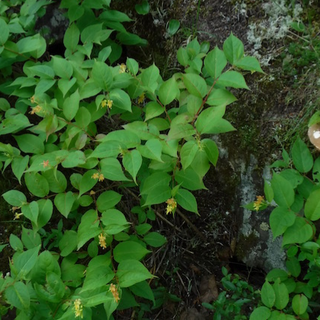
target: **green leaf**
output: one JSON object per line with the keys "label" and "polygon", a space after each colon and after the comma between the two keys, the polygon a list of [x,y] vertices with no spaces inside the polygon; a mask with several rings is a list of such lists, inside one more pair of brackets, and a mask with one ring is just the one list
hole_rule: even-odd
{"label": "green leaf", "polygon": [[235,96],[232,93],[225,89],[213,89],[208,98],[205,102],[211,106],[218,106],[223,105],[225,106],[237,100]]}
{"label": "green leaf", "polygon": [[60,193],[64,192],[67,186],[67,180],[63,173],[62,172],[55,169],[51,169],[51,170],[44,171],[42,174],[42,176],[46,178],[46,179],[49,184],[49,190],[54,193]]}
{"label": "green leaf", "polygon": [[14,234],[10,234],[9,242],[11,247],[12,247],[12,249],[16,251],[21,251],[22,253],[23,249],[23,245],[20,239],[21,238],[19,238],[15,235]]}
{"label": "green leaf", "polygon": [[151,273],[146,269],[142,263],[136,260],[124,260],[126,261],[121,261],[118,266],[117,275],[119,282],[120,287],[123,288],[129,287],[144,280],[149,279],[153,277]]}
{"label": "green leaf", "polygon": [[207,156],[209,161],[215,166],[216,166],[219,155],[219,151],[217,146],[215,142],[213,140],[209,139],[205,139],[201,141],[203,146],[203,150],[204,150]]}
{"label": "green leaf", "polygon": [[187,124],[182,124],[176,125],[170,128],[170,130],[168,134],[168,140],[176,140],[189,137],[195,134],[196,132],[194,128],[191,124],[185,123]]}
{"label": "green leaf", "polygon": [[3,135],[11,133],[15,133],[21,131],[21,130],[30,126],[32,126],[31,125],[28,119],[25,115],[21,114],[18,114],[13,117],[14,118],[9,118],[2,121],[2,123],[0,123],[0,136]]}
{"label": "green leaf", "polygon": [[200,176],[190,167],[185,170],[180,170],[180,171],[176,173],[175,180],[185,188],[191,190],[195,190],[206,189]]}
{"label": "green leaf", "polygon": [[112,71],[110,67],[106,64],[103,62],[99,61],[95,61],[92,69],[92,73],[91,75],[93,80],[97,87],[99,87],[101,90],[108,91],[111,89],[112,84],[113,80]]}
{"label": "green leaf", "polygon": [[176,196],[177,203],[186,210],[198,214],[197,202],[195,198],[192,193],[187,190],[182,189],[180,188],[177,193]]}
{"label": "green leaf", "polygon": [[242,42],[236,37],[231,33],[231,34],[225,41],[223,45],[223,51],[228,61],[233,65],[242,58],[244,53],[244,47]]}
{"label": "green leaf", "polygon": [[293,146],[292,151],[292,156],[293,162],[298,171],[302,173],[306,173],[310,171],[313,165],[313,159],[311,154],[308,148],[304,142],[298,137]]}
{"label": "green leaf", "polygon": [[162,112],[163,114],[165,109],[157,103],[153,101],[147,103],[146,107],[146,111],[145,120],[146,121],[150,119],[154,118],[162,114]]}
{"label": "green leaf", "polygon": [[74,118],[77,113],[79,109],[80,95],[78,90],[77,90],[63,101],[63,114],[65,115],[66,119],[70,121],[71,120]]}
{"label": "green leaf", "polygon": [[159,186],[168,186],[170,181],[171,181],[171,177],[167,173],[159,172],[155,172],[146,178],[143,183],[140,187],[140,192],[142,195],[149,194],[151,191]]}
{"label": "green leaf", "polygon": [[137,283],[129,288],[134,294],[135,295],[150,300],[154,302],[154,294],[150,287],[150,286],[147,281],[144,281]]}
{"label": "green leaf", "polygon": [[242,74],[236,71],[228,71],[224,73],[218,78],[218,79],[216,83],[219,85],[226,87],[239,88],[249,89]]}
{"label": "green leaf", "polygon": [[182,77],[183,82],[187,89],[189,93],[199,98],[203,98],[207,93],[207,85],[204,79],[200,76],[196,74],[192,74],[191,73],[187,74],[183,74]]}
{"label": "green leaf", "polygon": [[275,307],[280,310],[284,309],[287,305],[289,301],[289,296],[287,288],[282,282],[281,284],[279,279],[273,284],[273,288],[275,293]]}
{"label": "green leaf", "polygon": [[23,205],[21,208],[21,210],[24,216],[31,221],[36,225],[37,225],[37,223],[39,212],[39,207],[37,202],[33,201],[31,203]]}
{"label": "green leaf", "polygon": [[128,228],[129,225],[123,213],[118,210],[114,209],[110,209],[102,213],[101,221],[105,226],[104,230],[109,234],[112,235],[112,234],[116,234]]}
{"label": "green leaf", "polygon": [[82,293],[89,290],[92,290],[103,287],[107,284],[113,279],[115,275],[113,271],[110,267],[111,267],[111,261],[109,256],[106,254],[97,256],[90,261],[86,273],[86,277],[82,288],[80,292]]}
{"label": "green leaf", "polygon": [[[180,92],[178,85],[175,79],[173,77],[168,80],[162,83],[159,89],[158,93],[159,99],[163,105],[167,105],[171,103],[174,100],[179,98]],[[163,107],[162,110],[164,111]]]}
{"label": "green leaf", "polygon": [[157,86],[157,81],[160,74],[159,71],[159,70],[153,63],[153,65],[143,70],[141,77],[142,83],[144,86],[148,88],[153,92],[154,90]]}
{"label": "green leaf", "polygon": [[39,206],[39,214],[37,223],[37,227],[40,228],[41,228],[47,224],[50,219],[52,215],[53,209],[53,205],[51,200],[49,199],[40,199],[42,200],[38,200],[37,202]]}
{"label": "green leaf", "polygon": [[270,216],[270,226],[273,234],[273,238],[275,238],[280,235],[281,235],[286,231],[288,227],[292,226],[295,222],[296,216],[293,212],[286,208],[280,207],[276,207],[272,212]]}
{"label": "green leaf", "polygon": [[75,78],[73,78],[69,80],[67,79],[62,79],[58,80],[58,87],[62,93],[64,98],[67,93],[72,87],[76,82],[78,80]]}
{"label": "green leaf", "polygon": [[128,70],[131,75],[136,75],[138,73],[139,69],[139,65],[137,61],[131,58],[127,58],[126,63],[126,64]]}
{"label": "green leaf", "polygon": [[166,238],[159,233],[157,232],[151,232],[144,236],[143,240],[149,245],[156,248],[160,247],[166,243],[167,242]]}
{"label": "green leaf", "polygon": [[227,132],[235,130],[235,128],[226,120],[222,118],[225,112],[225,106],[221,106],[208,108],[202,112],[201,113],[198,118],[196,122],[196,127],[199,133],[203,134],[204,133],[210,133],[215,134]]}
{"label": "green leaf", "polygon": [[86,158],[83,152],[81,151],[69,151],[67,154],[67,155],[61,163],[62,167],[67,168],[73,168],[86,163]]}
{"label": "green leaf", "polygon": [[101,194],[100,195],[97,200],[96,204],[99,211],[102,212],[109,209],[114,207],[114,206],[120,202],[122,195],[114,191],[110,190],[111,191],[106,191]]}
{"label": "green leaf", "polygon": [[294,202],[294,190],[290,182],[289,182],[278,174],[273,173],[273,177],[271,183],[272,188],[274,192],[274,199],[277,204],[282,207],[289,208]]}
{"label": "green leaf", "polygon": [[28,67],[28,71],[29,71],[35,76],[37,76],[41,78],[53,80],[55,74],[52,67],[43,64],[41,65],[35,65]]}
{"label": "green leaf", "polygon": [[20,254],[17,258],[13,259],[14,267],[15,270],[17,270],[17,274],[16,279],[28,280],[29,278],[28,276],[30,272],[36,263],[38,258],[38,253],[40,249],[40,245],[37,246],[24,252]]}
{"label": "green leaf", "polygon": [[142,163],[142,157],[139,151],[137,150],[131,150],[133,151],[129,151],[124,154],[122,161],[124,167],[131,175],[135,183],[137,184],[136,177],[138,172],[141,167]]}
{"label": "green leaf", "polygon": [[290,272],[292,276],[297,278],[300,274],[301,272],[301,268],[299,260],[295,257],[290,257],[292,258],[288,258],[288,260],[286,262],[286,266],[288,270],[288,272]]}
{"label": "green leaf", "polygon": [[276,296],[273,288],[271,284],[267,281],[266,280],[262,287],[261,292],[261,297],[263,304],[269,308],[272,308],[274,305]]}
{"label": "green leaf", "polygon": [[1,32],[0,37],[0,45],[4,45],[8,39],[9,37],[9,29],[7,24],[1,17],[0,20],[0,28]]}
{"label": "green leaf", "polygon": [[32,194],[40,198],[42,198],[48,195],[49,193],[49,185],[46,179],[38,173],[32,172],[28,172],[24,174],[24,176],[25,182],[28,189]]}
{"label": "green leaf", "polygon": [[276,269],[273,269],[267,274],[266,279],[267,281],[271,281],[274,282],[279,278],[280,281],[283,282],[288,279],[288,273],[284,270],[274,268]]}
{"label": "green leaf", "polygon": [[77,244],[78,242],[77,250],[78,250],[88,241],[98,235],[101,231],[99,227],[99,218],[97,212],[94,210],[88,210],[83,216],[82,214],[81,222],[78,228],[78,239]]}
{"label": "green leaf", "polygon": [[280,172],[280,176],[284,178],[292,184],[293,188],[297,188],[297,186],[303,182],[303,176],[297,171],[293,169],[285,169]]}
{"label": "green leaf", "polygon": [[6,202],[10,204],[12,206],[20,207],[24,204],[27,203],[27,200],[25,196],[22,192],[15,190],[10,190],[2,195]]}
{"label": "green leaf", "polygon": [[44,144],[42,139],[41,139],[37,136],[30,134],[25,134],[18,136],[14,136],[14,137],[18,144],[20,149],[24,152],[27,153],[41,154],[44,153]]}
{"label": "green leaf", "polygon": [[167,30],[170,36],[172,36],[177,33],[178,30],[180,26],[180,22],[179,21],[175,19],[171,19],[169,22],[169,24],[167,28]]}
{"label": "green leaf", "polygon": [[122,167],[118,159],[112,158],[107,158],[100,161],[101,173],[103,174],[104,178],[108,179],[112,181],[129,181],[129,179],[124,175]]}
{"label": "green leaf", "polygon": [[294,296],[292,302],[292,307],[294,311],[297,315],[302,315],[306,312],[308,305],[308,300],[305,295],[301,294],[297,295]]}
{"label": "green leaf", "polygon": [[102,143],[98,145],[90,155],[88,158],[99,158],[116,157],[121,153],[122,149],[125,149],[125,146],[121,143],[117,142],[119,141],[108,140],[108,141]]}
{"label": "green leaf", "polygon": [[297,216],[295,222],[292,226],[288,227],[283,237],[283,241],[282,245],[298,243],[303,243],[307,241],[312,238],[313,234],[313,229],[312,227],[304,218]]}
{"label": "green leaf", "polygon": [[78,6],[80,5],[76,4],[70,7],[68,11],[68,17],[70,21],[70,23],[74,22],[76,20],[80,19],[83,15],[85,10],[84,10],[83,6]]}
{"label": "green leaf", "polygon": [[308,198],[305,205],[305,211],[304,209],[305,215],[309,220],[314,221],[320,219],[320,200],[319,202],[320,196],[320,189],[313,191]]}
{"label": "green leaf", "polygon": [[207,72],[213,79],[217,79],[221,74],[227,63],[226,57],[223,51],[221,50],[217,47],[216,46],[213,50],[209,52],[204,60],[204,64]]}
{"label": "green leaf", "polygon": [[199,149],[199,147],[197,143],[195,141],[191,140],[190,140],[183,145],[180,152],[181,163],[184,170],[188,168],[186,167],[189,167],[194,159]]}
{"label": "green leaf", "polygon": [[150,190],[147,194],[146,200],[144,204],[144,206],[158,204],[163,203],[171,197],[171,190],[169,186],[161,185],[159,186],[157,186]]}
{"label": "green leaf", "polygon": [[80,182],[79,194],[78,198],[79,197],[86,192],[90,190],[95,186],[98,181],[98,178],[93,178],[93,175],[97,173],[99,173],[95,170],[92,170],[85,172]]}
{"label": "green leaf", "polygon": [[138,146],[137,149],[141,154],[143,157],[156,160],[160,162],[162,162],[161,156],[162,152],[162,146],[161,142],[157,139],[149,139],[144,146]]}
{"label": "green leaf", "polygon": [[122,143],[127,149],[134,148],[141,144],[141,140],[140,139],[134,132],[126,130],[116,130],[111,132],[101,140],[102,142],[114,140]]}
{"label": "green leaf", "polygon": [[5,111],[6,111],[10,109],[10,104],[6,99],[2,98],[0,98],[0,110]]}
{"label": "green leaf", "polygon": [[187,50],[182,47],[180,47],[177,52],[177,59],[180,64],[185,67],[188,66],[189,62],[189,56],[187,52]]}
{"label": "green leaf", "polygon": [[140,260],[147,254],[151,252],[143,247],[142,245],[137,242],[133,241],[124,241],[126,242],[121,242],[114,248],[113,252],[115,261],[119,263],[126,260]]}
{"label": "green leaf", "polygon": [[145,15],[148,13],[149,13],[150,8],[149,4],[147,0],[142,0],[142,3],[141,4],[137,4],[135,5],[135,9],[138,14]]}
{"label": "green leaf", "polygon": [[250,316],[249,320],[266,320],[270,318],[271,312],[269,308],[262,306],[255,309]]}
{"label": "green leaf", "polygon": [[73,73],[73,68],[71,64],[67,60],[56,56],[52,56],[52,60],[53,64],[52,64],[55,74],[61,78],[65,79],[69,79],[72,77]]}
{"label": "green leaf", "polygon": [[[19,282],[15,282],[7,287],[4,293],[5,297],[9,304],[13,306],[19,310],[28,310],[30,306],[30,295],[27,287],[23,282],[17,281]],[[0,22],[0,26],[1,28],[1,24]],[[1,18],[0,21],[2,20]]]}
{"label": "green leaf", "polygon": [[260,66],[259,62],[255,57],[251,57],[247,56],[248,57],[243,57],[241,60],[237,61],[236,61],[234,65],[244,70],[247,70],[252,72],[252,73],[256,71],[256,72],[260,72],[263,73],[263,72]]}
{"label": "green leaf", "polygon": [[68,193],[60,193],[55,196],[54,203],[59,212],[65,217],[67,218],[76,199],[76,198],[72,192],[70,191],[66,192]]}
{"label": "green leaf", "polygon": [[110,100],[114,101],[113,102],[113,106],[114,106],[122,110],[132,112],[131,107],[131,100],[128,94],[124,91],[120,89],[114,89],[110,91],[109,96]]}
{"label": "green leaf", "polygon": [[75,23],[72,23],[68,28],[65,33],[63,41],[65,47],[72,52],[75,52],[78,44],[79,43],[80,33],[80,32]]}
{"label": "green leaf", "polygon": [[59,242],[60,255],[63,257],[65,257],[72,253],[76,248],[77,247],[78,239],[77,232],[73,230],[66,230]]}

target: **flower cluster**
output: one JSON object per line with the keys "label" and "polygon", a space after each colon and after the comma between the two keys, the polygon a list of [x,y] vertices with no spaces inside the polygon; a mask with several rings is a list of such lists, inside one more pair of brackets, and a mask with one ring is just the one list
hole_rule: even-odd
{"label": "flower cluster", "polygon": [[114,284],[110,284],[110,286],[109,290],[112,294],[114,298],[116,303],[118,303],[120,300],[119,293],[116,286]]}
{"label": "flower cluster", "polygon": [[265,201],[263,196],[259,196],[255,197],[257,198],[256,202],[255,200],[253,204],[254,210],[259,211],[259,210],[264,203]]}
{"label": "flower cluster", "polygon": [[111,108],[112,110],[113,100],[108,100],[104,99],[103,101],[102,99],[101,106],[103,108],[107,106],[110,110]]}
{"label": "flower cluster", "polygon": [[32,115],[38,113],[42,111],[42,107],[38,105],[36,107],[32,108],[32,109],[29,113]]}
{"label": "flower cluster", "polygon": [[99,245],[104,249],[106,249],[106,238],[104,234],[102,233],[98,236],[99,240]]}
{"label": "flower cluster", "polygon": [[177,203],[175,199],[173,198],[171,198],[167,200],[166,203],[167,203],[166,214],[173,213],[174,213],[175,210],[177,206]]}
{"label": "flower cluster", "polygon": [[76,318],[78,317],[83,318],[83,304],[82,306],[81,301],[80,299],[76,299],[74,302],[74,313]]}
{"label": "flower cluster", "polygon": [[93,179],[98,179],[100,181],[104,181],[104,179],[105,179],[103,174],[102,173],[98,174],[100,173],[95,173],[90,177]]}
{"label": "flower cluster", "polygon": [[120,66],[119,74],[120,73],[125,73],[126,71],[126,66],[123,62]]}

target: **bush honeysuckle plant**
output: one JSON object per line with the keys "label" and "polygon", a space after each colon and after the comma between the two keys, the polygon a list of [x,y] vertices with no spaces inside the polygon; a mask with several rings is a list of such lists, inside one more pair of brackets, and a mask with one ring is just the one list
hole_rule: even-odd
{"label": "bush honeysuckle plant", "polygon": [[[62,0],[61,6],[70,22],[63,39],[65,50],[61,55],[49,55],[45,39],[34,31],[35,21],[44,14],[49,1],[16,0],[0,2],[0,93],[0,168],[12,172],[13,188],[2,195],[5,201],[12,206],[12,218],[20,219],[22,226],[21,237],[12,233],[8,242],[15,252],[10,260],[10,274],[0,278],[0,295],[1,313],[5,314],[8,308],[14,308],[18,319],[113,319],[112,313],[117,309],[122,310],[137,306],[137,297],[155,301],[154,294],[147,280],[156,276],[140,261],[154,248],[161,247],[166,241],[165,237],[151,230],[151,223],[155,218],[154,205],[160,205],[164,212],[174,214],[177,207],[198,214],[197,203],[191,191],[205,189],[203,178],[212,164],[217,165],[218,147],[208,136],[235,130],[223,117],[227,106],[237,99],[227,88],[248,89],[241,70],[262,72],[257,59],[245,55],[242,42],[231,34],[224,44],[222,50],[217,47],[210,51],[208,42],[200,44],[195,38],[176,53],[182,70],[168,79],[162,79],[160,70],[154,64],[142,70],[136,60],[126,57],[120,64],[121,45],[141,45],[146,42],[136,35],[127,32],[123,23],[132,21],[126,14],[110,9],[111,0],[88,1]],[[131,213],[123,210],[120,199],[125,195],[134,197]]]}
{"label": "bush honeysuckle plant", "polygon": [[258,211],[263,210],[270,205],[276,205],[270,216],[270,226],[274,238],[282,236],[282,247],[286,250],[287,257],[286,266],[287,270],[273,269],[267,274],[265,282],[261,290],[261,298],[262,304],[250,316],[250,320],[263,319],[315,319],[319,314],[320,256],[319,251],[320,247],[319,232],[315,225],[320,219],[320,157],[314,159],[306,144],[298,137],[292,147],[291,156],[284,150],[282,154],[283,160],[276,161],[271,167],[275,169],[271,181],[265,181],[264,189],[265,197],[258,196],[256,201],[248,205],[250,209]]}

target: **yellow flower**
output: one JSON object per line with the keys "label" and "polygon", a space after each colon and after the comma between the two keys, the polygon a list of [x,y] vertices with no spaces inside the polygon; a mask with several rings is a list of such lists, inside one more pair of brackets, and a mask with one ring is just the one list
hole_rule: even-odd
{"label": "yellow flower", "polygon": [[126,66],[123,62],[120,66],[119,74],[120,73],[125,73],[126,71]]}
{"label": "yellow flower", "polygon": [[259,210],[264,202],[265,201],[263,196],[259,196],[255,197],[257,198],[256,202],[255,200],[253,204],[254,210],[259,211]]}
{"label": "yellow flower", "polygon": [[174,212],[177,207],[177,203],[175,199],[173,198],[171,198],[167,200],[166,203],[167,203],[166,214],[173,213],[174,213]]}
{"label": "yellow flower", "polygon": [[95,191],[91,190],[89,194],[91,195],[95,195]]}
{"label": "yellow flower", "polygon": [[105,99],[101,101],[101,106],[102,108],[106,107],[107,103],[107,100]]}
{"label": "yellow flower", "polygon": [[119,294],[119,293],[116,286],[114,284],[110,284],[109,290],[112,294],[114,297],[116,303],[118,303],[120,299]]}
{"label": "yellow flower", "polygon": [[99,179],[99,173],[95,173],[90,177],[93,179]]}
{"label": "yellow flower", "polygon": [[143,103],[145,98],[145,94],[143,92],[139,97],[137,101],[138,104],[142,104]]}
{"label": "yellow flower", "polygon": [[15,213],[14,220],[20,219],[20,216],[24,214],[22,213]]}
{"label": "yellow flower", "polygon": [[35,103],[35,96],[32,96],[30,99],[31,103]]}
{"label": "yellow flower", "polygon": [[79,317],[83,318],[83,304],[82,306],[81,301],[80,299],[76,299],[74,302],[74,313],[76,318]]}
{"label": "yellow flower", "polygon": [[38,105],[36,107],[32,108],[32,109],[29,113],[33,115],[33,114],[38,113],[41,111],[42,111],[42,107]]}
{"label": "yellow flower", "polygon": [[107,100],[107,105],[109,109],[111,109],[113,104],[113,100]]}
{"label": "yellow flower", "polygon": [[104,178],[105,179],[103,174],[99,174],[98,180],[102,182],[103,180],[104,182]]}
{"label": "yellow flower", "polygon": [[104,249],[106,249],[106,238],[104,234],[102,233],[98,236],[99,240],[99,245]]}

